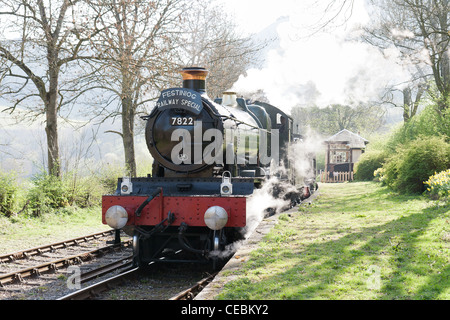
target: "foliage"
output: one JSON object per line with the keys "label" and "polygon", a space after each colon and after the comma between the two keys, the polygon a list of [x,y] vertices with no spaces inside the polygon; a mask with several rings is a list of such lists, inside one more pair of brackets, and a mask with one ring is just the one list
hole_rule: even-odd
{"label": "foliage", "polygon": [[67,185],[68,189],[68,201],[70,205],[75,205],[79,207],[84,208],[95,206],[101,204],[101,197],[105,190],[105,186],[104,185],[97,175],[84,176],[80,177],[74,174],[66,174],[63,180]]}
{"label": "foliage", "polygon": [[14,174],[7,174],[0,171],[0,215],[4,215],[8,217],[12,215],[14,211],[16,203],[16,198],[18,190],[18,186],[16,182],[16,178]]}
{"label": "foliage", "polygon": [[427,180],[430,176],[437,172],[450,168],[450,144],[446,142],[444,138],[436,137],[420,137],[402,146],[398,146],[395,151],[386,161],[383,167],[384,173],[382,178],[384,183],[395,190],[404,193],[419,193],[424,191],[424,186],[423,182]]}
{"label": "foliage", "polygon": [[347,129],[354,132],[362,132],[365,134],[374,132],[381,127],[384,121],[384,111],[379,105],[366,105],[362,104],[357,106],[341,105],[332,105],[322,108],[316,106],[312,107],[294,107],[291,112],[293,117],[299,124],[302,129],[309,128],[316,132],[326,135],[332,135],[344,129]]}
{"label": "foliage", "polygon": [[[15,174],[7,174],[0,171],[0,215],[8,217],[14,216],[15,220],[19,214],[25,216],[38,217],[42,218],[44,213],[61,213],[65,212],[69,213],[74,212],[79,208],[95,208],[101,205],[102,194],[112,194],[116,191],[118,178],[123,176],[126,171],[124,167],[107,165],[96,172],[88,174],[81,174],[76,171],[64,173],[62,177],[58,178],[43,171],[35,176],[19,184],[18,180]],[[142,161],[140,165],[138,173],[144,176],[151,173],[152,169],[151,162]]]}
{"label": "foliage", "polygon": [[450,109],[442,113],[436,111],[436,105],[431,103],[432,104],[427,105],[422,112],[414,117],[394,131],[387,143],[386,147],[390,152],[394,152],[397,146],[403,145],[421,136],[441,136],[446,137],[447,141],[450,136]]}
{"label": "foliage", "polygon": [[70,188],[68,184],[65,180],[48,174],[44,172],[37,175],[32,179],[33,187],[28,191],[29,208],[33,216],[39,216],[46,211],[52,208],[56,209],[69,206],[69,200]]}
{"label": "foliage", "polygon": [[432,199],[437,199],[450,200],[450,169],[436,173],[427,180],[424,184],[428,185],[427,189]]}
{"label": "foliage", "polygon": [[374,180],[374,173],[377,169],[381,168],[385,161],[387,157],[386,151],[372,151],[362,154],[359,160],[355,166],[355,180],[364,181],[370,181]]}
{"label": "foliage", "polygon": [[32,180],[33,185],[28,192],[29,210],[33,216],[40,216],[45,210],[57,209],[70,206],[75,206],[84,208],[101,205],[101,199],[103,194],[111,194],[116,190],[117,184],[117,177],[121,176],[119,171],[123,171],[123,168],[114,168],[108,167],[98,173],[84,176],[80,176],[76,173],[67,173],[60,179],[44,172],[35,176]]}

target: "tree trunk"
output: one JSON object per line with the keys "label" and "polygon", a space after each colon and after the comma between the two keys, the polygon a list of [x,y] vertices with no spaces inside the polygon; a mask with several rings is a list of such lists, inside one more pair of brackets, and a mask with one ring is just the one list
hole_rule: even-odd
{"label": "tree trunk", "polygon": [[136,177],[137,173],[136,172],[135,147],[134,146],[134,120],[135,114],[134,109],[132,104],[132,100],[130,96],[127,96],[122,99],[122,136],[124,148],[125,158],[125,163],[127,172],[129,173],[131,177]]}
{"label": "tree trunk", "polygon": [[409,121],[409,120],[413,115],[410,114],[411,100],[411,91],[409,87],[407,87],[402,90],[403,95],[403,118],[405,123]]}
{"label": "tree trunk", "polygon": [[49,98],[46,102],[47,109],[46,116],[46,128],[45,128],[47,139],[48,161],[48,173],[57,177],[60,177],[61,173],[60,163],[59,156],[58,133],[57,122],[57,114],[56,101],[51,101],[56,99],[54,99],[51,94],[48,94]]}
{"label": "tree trunk", "polygon": [[56,177],[61,177],[61,171],[59,154],[58,133],[58,83],[59,77],[58,54],[53,43],[48,43],[48,49],[47,59],[49,67],[49,89],[46,94],[44,102],[46,109],[46,127],[45,129],[47,137],[48,163],[48,173]]}

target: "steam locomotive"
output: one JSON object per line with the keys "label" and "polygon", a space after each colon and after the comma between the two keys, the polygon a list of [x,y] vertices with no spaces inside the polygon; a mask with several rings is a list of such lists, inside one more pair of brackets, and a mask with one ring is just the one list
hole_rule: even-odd
{"label": "steam locomotive", "polygon": [[102,222],[117,230],[122,229],[133,238],[134,263],[138,266],[157,261],[176,261],[215,262],[227,245],[242,238],[242,231],[247,225],[247,201],[254,191],[275,175],[280,183],[273,190],[273,196],[281,196],[282,185],[286,183],[296,187],[282,197],[288,197],[292,206],[308,196],[313,186],[294,172],[288,148],[300,138],[294,134],[292,118],[279,109],[269,104],[260,102],[249,104],[243,99],[230,92],[225,93],[221,99],[211,100],[206,93],[207,69],[194,67],[182,69],[183,88],[171,88],[161,92],[159,99],[151,113],[143,119],[147,121],[145,134],[147,146],[154,160],[152,174],[145,177],[131,178],[127,177],[119,178],[115,194],[102,196]]}

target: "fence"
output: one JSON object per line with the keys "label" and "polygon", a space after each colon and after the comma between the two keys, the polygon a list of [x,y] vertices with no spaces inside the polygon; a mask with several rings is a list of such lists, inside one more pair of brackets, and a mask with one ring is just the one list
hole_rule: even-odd
{"label": "fence", "polygon": [[324,171],[326,172],[320,172],[320,176],[319,178],[320,182],[329,183],[336,183],[349,181],[353,181],[354,176],[354,172],[330,172]]}

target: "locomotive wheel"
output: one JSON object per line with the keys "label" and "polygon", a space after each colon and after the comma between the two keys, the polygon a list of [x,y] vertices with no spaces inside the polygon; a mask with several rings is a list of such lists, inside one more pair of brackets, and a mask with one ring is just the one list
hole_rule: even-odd
{"label": "locomotive wheel", "polygon": [[[216,251],[220,249],[220,240],[219,233],[216,233],[216,231],[214,231],[213,236],[213,250]],[[217,270],[218,266],[219,258],[218,256],[214,256],[212,259],[212,266],[213,270]]]}
{"label": "locomotive wheel", "polygon": [[140,267],[142,264],[140,257],[139,247],[139,234],[136,232],[133,236],[132,242],[133,252],[133,265],[136,267]]}

